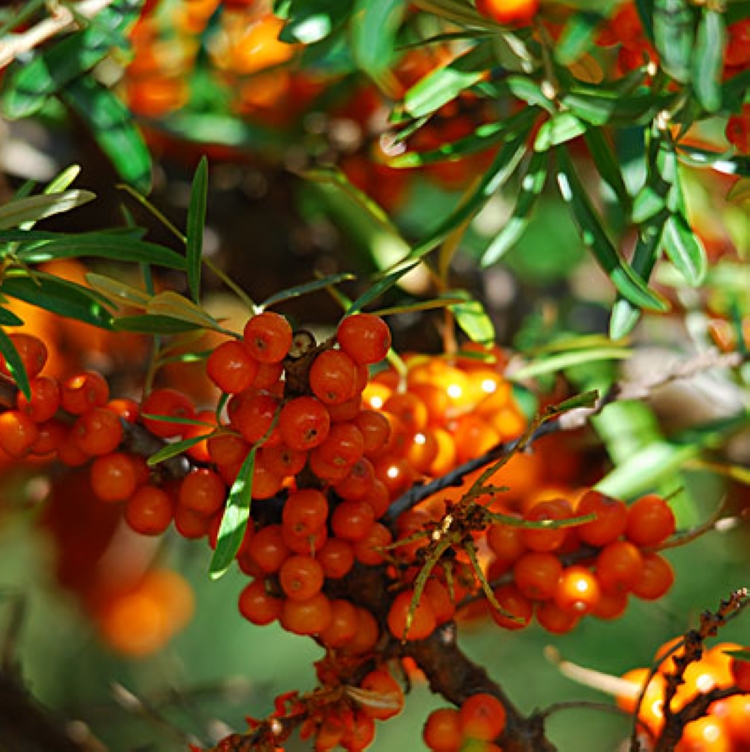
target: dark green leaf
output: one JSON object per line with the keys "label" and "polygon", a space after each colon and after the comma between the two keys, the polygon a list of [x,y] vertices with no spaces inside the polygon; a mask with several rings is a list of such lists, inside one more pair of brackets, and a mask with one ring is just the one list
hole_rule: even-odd
{"label": "dark green leaf", "polygon": [[140,315],[120,317],[113,319],[113,329],[120,331],[126,331],[146,334],[163,335],[178,334],[202,329],[203,327],[194,323],[162,315],[147,315]]}
{"label": "dark green leaf", "polygon": [[570,112],[563,111],[543,123],[538,132],[534,144],[534,150],[540,152],[546,151],[553,147],[574,139],[584,134],[587,128],[586,124]]}
{"label": "dark green leaf", "polygon": [[12,119],[27,117],[38,111],[45,103],[48,97],[89,71],[109,54],[113,47],[127,47],[125,33],[137,17],[142,0],[117,0],[102,8],[88,27],[57,41],[45,51],[38,53],[26,64],[11,69],[5,87],[3,106],[6,116]]}
{"label": "dark green leaf", "polygon": [[284,10],[285,25],[279,37],[281,41],[290,43],[313,44],[327,37],[338,27],[349,18],[351,11],[351,0],[290,0]]}
{"label": "dark green leaf", "polygon": [[664,210],[666,206],[665,191],[662,191],[652,184],[646,184],[636,195],[633,203],[632,218],[637,225],[646,222]]}
{"label": "dark green leaf", "polygon": [[115,94],[91,77],[84,77],[70,82],[66,86],[60,93],[65,102],[72,108],[91,129],[95,139],[125,182],[131,184],[144,193],[150,189],[152,168],[150,153],[129,109],[125,105]]}
{"label": "dark green leaf", "polygon": [[8,369],[17,386],[28,400],[31,400],[31,391],[28,377],[22,360],[16,348],[8,334],[4,330],[0,328],[0,354],[4,359]]}
{"label": "dark green leaf", "polygon": [[563,199],[569,204],[584,243],[590,248],[595,258],[620,293],[637,306],[654,310],[664,311],[667,307],[665,301],[652,291],[618,252],[607,235],[574,169],[569,156],[565,149],[558,149],[558,182]]}
{"label": "dark green leaf", "polygon": [[106,300],[93,291],[83,286],[49,275],[37,272],[32,276],[6,276],[0,288],[4,295],[22,300],[32,305],[60,315],[78,320],[106,329],[112,329],[112,318],[105,306]]}
{"label": "dark green leaf", "polygon": [[584,53],[593,46],[594,40],[599,26],[605,18],[597,12],[582,10],[571,14],[565,25],[554,49],[557,62],[561,65],[566,66],[574,62]]}
{"label": "dark green leaf", "polygon": [[216,546],[210,565],[210,577],[215,580],[223,576],[232,564],[244,538],[250,516],[252,497],[252,485],[257,445],[250,450],[244,461],[230,490],[226,506],[219,529]]}
{"label": "dark green leaf", "polygon": [[329,275],[292,288],[285,289],[278,292],[268,298],[260,304],[260,308],[265,309],[282,302],[321,290],[335,286],[342,283],[357,278],[352,273],[337,273],[339,274]]}
{"label": "dark green leaf", "polygon": [[153,467],[161,463],[185,452],[192,447],[204,440],[206,436],[195,436],[183,440],[167,444],[160,450],[147,458],[147,463],[149,467]]}
{"label": "dark green leaf", "polygon": [[418,262],[414,261],[403,266],[387,274],[379,279],[375,283],[350,305],[345,314],[347,316],[355,313],[363,309],[372,302],[381,296],[392,287],[397,284],[402,277],[418,265]]}
{"label": "dark green leaf", "polygon": [[413,117],[421,117],[432,113],[467,89],[484,79],[489,68],[494,64],[491,43],[482,42],[447,65],[435,69],[408,90],[404,98],[404,109]]}
{"label": "dark green leaf", "polygon": [[6,229],[18,227],[28,222],[36,222],[44,218],[68,211],[96,199],[95,194],[89,191],[77,189],[72,189],[63,192],[17,198],[12,199],[0,208],[0,229]]}
{"label": "dark green leaf", "polygon": [[548,171],[548,153],[537,152],[532,154],[528,165],[520,181],[520,190],[516,204],[511,215],[504,226],[493,239],[483,254],[480,262],[482,267],[487,267],[497,262],[519,240],[530,221],[534,206],[546,183]]}
{"label": "dark green leaf", "polygon": [[508,86],[512,94],[529,105],[539,107],[547,111],[551,114],[555,113],[556,109],[554,104],[544,92],[539,82],[535,79],[520,75],[509,75],[506,80]]}
{"label": "dark green leaf", "polygon": [[663,234],[663,242],[667,255],[688,284],[695,286],[699,285],[705,277],[707,266],[707,259],[705,249],[701,241],[691,229],[682,213],[677,213],[669,216],[666,221]]}
{"label": "dark green leaf", "polygon": [[721,84],[727,36],[723,14],[708,7],[704,7],[697,32],[695,47],[692,59],[692,82],[698,100],[705,110],[709,112],[715,112],[719,110],[722,104],[722,95]]}
{"label": "dark green leaf", "polygon": [[24,324],[24,321],[18,317],[15,313],[8,309],[0,306],[0,326],[20,326]]}
{"label": "dark green leaf", "polygon": [[620,208],[627,213],[632,201],[623,176],[621,162],[615,154],[605,133],[600,128],[589,128],[584,135],[587,146],[601,177],[614,192],[618,200]]}
{"label": "dark green leaf", "polygon": [[352,54],[357,65],[376,82],[388,89],[388,73],[394,59],[397,34],[406,4],[405,0],[380,0],[376,2],[369,0],[355,0],[350,25]]}
{"label": "dark green leaf", "polygon": [[690,77],[691,63],[691,56],[693,52],[695,31],[694,26],[694,16],[688,0],[654,0],[653,20],[654,28],[654,43],[659,56],[661,66],[668,74],[681,83],[687,83]]}
{"label": "dark green leaf", "polygon": [[186,257],[188,284],[193,301],[198,303],[200,298],[201,271],[204,227],[205,227],[206,210],[208,186],[208,165],[205,155],[200,161],[195,173],[193,180],[187,218],[186,237]]}

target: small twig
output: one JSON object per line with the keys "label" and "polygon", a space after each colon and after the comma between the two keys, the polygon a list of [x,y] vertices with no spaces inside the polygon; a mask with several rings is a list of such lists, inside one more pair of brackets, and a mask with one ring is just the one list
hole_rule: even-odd
{"label": "small twig", "polygon": [[0,41],[0,69],[8,65],[19,56],[32,50],[63,31],[80,27],[79,18],[91,19],[102,10],[111,4],[114,0],[82,0],[74,6],[56,4],[53,14],[33,26],[24,32],[12,35],[5,39]]}

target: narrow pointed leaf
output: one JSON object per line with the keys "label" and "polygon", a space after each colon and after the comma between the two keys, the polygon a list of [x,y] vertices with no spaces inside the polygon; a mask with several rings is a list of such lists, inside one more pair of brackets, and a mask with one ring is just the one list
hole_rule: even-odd
{"label": "narrow pointed leaf", "polygon": [[511,215],[504,226],[493,239],[483,254],[480,262],[482,267],[488,267],[500,260],[506,252],[510,250],[523,234],[530,221],[533,210],[545,186],[548,172],[548,154],[541,152],[536,152],[532,155],[525,173],[521,180],[520,190],[516,204]]}
{"label": "narrow pointed leaf", "polygon": [[215,580],[223,576],[232,564],[241,545],[246,531],[250,515],[252,496],[252,485],[257,445],[250,450],[239,471],[236,479],[230,490],[227,502],[218,533],[216,547],[211,560],[209,573],[211,578]]}
{"label": "narrow pointed leaf", "polygon": [[7,229],[17,227],[29,222],[36,222],[47,217],[66,212],[72,209],[90,202],[96,198],[95,194],[86,190],[72,189],[66,191],[44,195],[30,196],[14,199],[0,207],[0,229]]}
{"label": "narrow pointed leaf", "polygon": [[351,43],[352,54],[357,65],[378,84],[387,86],[390,69],[396,53],[396,42],[397,34],[406,5],[405,0],[380,0],[376,3],[369,0],[355,0],[349,27]]}
{"label": "narrow pointed leaf", "polygon": [[597,128],[589,128],[584,135],[587,146],[601,177],[614,192],[623,211],[627,211],[631,204],[632,200],[625,183],[620,163],[603,131]]}
{"label": "narrow pointed leaf", "polygon": [[699,285],[705,277],[707,266],[707,258],[705,249],[701,241],[689,226],[683,214],[677,213],[669,216],[664,227],[663,240],[665,250],[667,255],[686,281],[693,286]]}
{"label": "narrow pointed leaf", "polygon": [[473,342],[486,343],[491,343],[495,341],[495,329],[491,319],[480,302],[465,292],[465,298],[464,302],[450,306],[455,316],[458,325]]}
{"label": "narrow pointed leaf", "polygon": [[205,328],[199,324],[164,315],[150,314],[119,317],[115,318],[112,325],[114,330],[156,335],[168,335],[189,332]]}
{"label": "narrow pointed leaf", "polygon": [[387,274],[378,280],[366,291],[350,305],[345,314],[347,316],[360,311],[398,283],[401,278],[418,265],[416,261],[407,264]]}
{"label": "narrow pointed leaf", "polygon": [[723,13],[718,12],[708,7],[704,7],[697,32],[695,47],[692,59],[692,82],[698,100],[705,110],[712,113],[718,111],[722,104],[722,91],[721,87],[724,56],[727,39],[727,35]]}
{"label": "narrow pointed leaf", "polygon": [[262,302],[259,307],[263,309],[267,309],[279,303],[299,297],[338,285],[346,281],[356,279],[355,275],[348,273],[338,273],[333,275],[329,275],[294,287],[279,291]]}
{"label": "narrow pointed leaf", "polygon": [[153,296],[146,292],[133,287],[107,276],[94,273],[90,273],[86,275],[86,280],[92,288],[109,299],[116,305],[124,304],[132,307],[145,309]]}
{"label": "narrow pointed leaf", "polygon": [[147,464],[149,467],[153,467],[174,457],[182,454],[205,439],[205,436],[195,436],[165,445],[161,450],[148,457]]}
{"label": "narrow pointed leaf", "polygon": [[582,10],[571,14],[565,25],[554,49],[555,58],[560,65],[566,66],[574,62],[593,46],[595,36],[600,24],[604,19],[598,12]]}
{"label": "narrow pointed leaf", "polygon": [[570,112],[564,111],[554,116],[542,124],[534,142],[534,150],[539,152],[546,151],[553,147],[570,141],[584,134],[587,129],[587,124]]}
{"label": "narrow pointed leaf", "polygon": [[208,165],[205,156],[200,160],[193,179],[187,218],[186,239],[186,257],[188,284],[193,301],[198,304],[200,297],[201,271],[204,229],[205,225],[208,185]]}
{"label": "narrow pointed leaf", "polygon": [[24,321],[8,308],[0,307],[0,326],[20,326],[24,324]]}
{"label": "narrow pointed leaf", "polygon": [[660,60],[660,65],[668,74],[681,83],[687,83],[690,77],[691,61],[694,45],[694,16],[688,0],[653,0],[653,8],[654,41]]}
{"label": "narrow pointed leaf", "polygon": [[289,43],[313,44],[326,38],[349,17],[351,10],[351,0],[291,0],[284,14],[286,23],[279,37],[280,40]]}
{"label": "narrow pointed leaf", "polygon": [[147,314],[166,316],[215,330],[221,331],[220,325],[209,313],[185,297],[172,291],[165,291],[152,297],[146,308]]}

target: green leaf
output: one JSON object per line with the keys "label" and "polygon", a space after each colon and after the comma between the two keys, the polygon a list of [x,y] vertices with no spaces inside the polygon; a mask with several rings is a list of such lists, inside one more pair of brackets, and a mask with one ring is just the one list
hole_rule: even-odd
{"label": "green leaf", "polygon": [[208,165],[205,155],[200,161],[193,179],[187,218],[186,237],[186,259],[188,284],[193,301],[198,304],[200,297],[201,270],[203,241],[203,236],[205,224],[208,186]]}
{"label": "green leaf", "polygon": [[106,57],[114,47],[124,47],[128,44],[125,35],[129,27],[137,18],[143,0],[116,0],[100,10],[87,28],[58,40],[43,52],[35,54],[28,63],[11,69],[5,87],[3,107],[6,116],[11,119],[17,119],[33,115],[44,105],[48,97],[89,71]]}
{"label": "green leaf", "polygon": [[202,441],[207,437],[204,436],[196,436],[168,444],[152,455],[147,458],[147,466],[152,467],[181,454]]}
{"label": "green leaf", "polygon": [[40,272],[35,272],[32,278],[26,274],[22,276],[9,275],[3,280],[0,290],[4,295],[22,300],[32,305],[60,315],[82,321],[104,329],[112,329],[112,317],[105,306],[106,300],[87,287]]}
{"label": "green leaf", "polygon": [[695,286],[700,285],[704,278],[707,270],[707,258],[705,249],[701,241],[690,227],[682,213],[674,213],[667,218],[663,234],[663,242],[667,255],[688,284]]}
{"label": "green leaf", "polygon": [[362,310],[373,301],[382,296],[385,292],[398,283],[401,278],[418,265],[419,261],[413,261],[385,275],[378,280],[364,292],[361,296],[351,303],[345,313],[345,316],[351,315]]}
{"label": "green leaf", "polygon": [[404,98],[404,106],[407,113],[416,118],[431,114],[448,102],[456,98],[460,93],[483,80],[494,63],[491,44],[485,40],[447,65],[435,69],[408,90]]}
{"label": "green leaf", "polygon": [[256,452],[259,445],[255,445],[249,452],[242,465],[228,495],[226,508],[222,517],[217,539],[216,547],[210,563],[210,577],[215,580],[223,576],[232,564],[244,538],[250,516],[252,497],[252,485]]}
{"label": "green leaf", "polygon": [[285,25],[279,37],[280,41],[310,45],[316,43],[329,36],[334,30],[342,25],[350,17],[352,6],[350,0],[291,0],[284,11]]}
{"label": "green leaf", "polygon": [[117,331],[125,331],[137,333],[156,335],[166,335],[179,334],[205,328],[200,325],[187,321],[163,315],[153,315],[145,314],[132,316],[116,317],[112,323],[112,328]]}
{"label": "green leaf", "polygon": [[[653,183],[646,183],[637,194],[633,202],[632,219],[636,224],[641,224],[647,222],[665,210],[666,206],[666,190],[662,190]],[[669,188],[665,183],[664,187]]]}
{"label": "green leaf", "polygon": [[477,214],[490,198],[511,176],[526,152],[526,139],[529,128],[511,141],[503,145],[491,165],[484,173],[476,186],[471,189],[457,208],[424,239],[413,248],[409,258],[419,258],[434,248],[459,226]]}
{"label": "green leaf", "polygon": [[543,123],[538,132],[534,144],[534,150],[540,152],[548,150],[552,147],[567,142],[584,134],[587,129],[587,124],[570,112],[563,111]]}
{"label": "green leaf", "polygon": [[133,307],[145,309],[153,295],[106,276],[94,273],[88,273],[85,278],[91,287],[116,305],[124,304]]}
{"label": "green leaf", "polygon": [[346,281],[356,279],[355,275],[348,273],[339,273],[337,274],[329,275],[294,287],[279,291],[262,302],[259,307],[263,310],[279,303],[321,290],[333,287]]}
{"label": "green leaf", "polygon": [[691,77],[696,96],[700,104],[709,113],[717,112],[721,108],[722,102],[722,91],[721,87],[724,56],[727,40],[727,34],[723,14],[704,6],[698,27],[692,59]]}
{"label": "green leaf", "polygon": [[115,94],[91,77],[84,77],[68,83],[60,93],[63,99],[81,118],[90,128],[95,139],[124,181],[132,185],[145,194],[150,189],[152,167],[150,153],[129,109]]}
{"label": "green leaf", "polygon": [[31,401],[31,390],[29,380],[22,360],[12,340],[6,332],[0,328],[0,354],[5,360],[8,369],[13,379],[20,390],[27,399]]}
{"label": "green leaf", "polygon": [[626,213],[631,205],[632,200],[624,180],[620,161],[615,154],[605,133],[600,128],[589,128],[584,136],[587,146],[601,177],[613,191],[617,197],[620,208]]}
{"label": "green leaf", "polygon": [[44,218],[69,211],[74,208],[88,203],[96,198],[95,194],[89,191],[77,189],[72,189],[63,192],[32,196],[12,199],[0,208],[0,229],[7,229],[20,226],[28,222],[36,222]]}
{"label": "green leaf", "polygon": [[555,58],[560,65],[566,66],[574,62],[592,46],[599,26],[606,17],[594,11],[580,10],[570,15],[554,48]]}
{"label": "green leaf", "polygon": [[25,323],[15,313],[8,309],[0,306],[0,326],[21,326]]}
{"label": "green leaf", "polygon": [[530,221],[534,207],[545,186],[548,172],[548,154],[543,152],[534,152],[531,156],[527,167],[520,181],[520,190],[516,204],[511,215],[504,226],[493,239],[482,256],[480,262],[481,266],[485,268],[499,261],[506,252],[519,240]]}
{"label": "green leaf", "polygon": [[389,71],[395,56],[396,38],[406,4],[405,0],[380,0],[376,2],[369,0],[355,0],[349,28],[351,39],[351,48],[353,57],[357,65],[377,83],[388,90]]}
{"label": "green leaf", "polygon": [[616,347],[600,347],[560,353],[536,360],[506,375],[513,381],[521,382],[528,379],[551,373],[556,373],[560,371],[587,363],[612,360],[625,360],[631,357],[632,351],[628,349]]}
{"label": "green leaf", "polygon": [[693,53],[695,32],[694,25],[694,16],[688,0],[654,0],[653,5],[654,43],[659,56],[661,66],[668,74],[681,83],[687,83],[690,77],[691,63],[691,57]]}
{"label": "green leaf", "polygon": [[479,301],[475,299],[466,291],[456,291],[465,298],[464,302],[450,306],[455,316],[458,325],[472,341],[482,343],[491,343],[495,341],[495,329],[492,321]]}
{"label": "green leaf", "polygon": [[549,98],[543,89],[538,80],[521,75],[509,75],[506,80],[508,87],[513,95],[531,106],[538,107],[547,111],[553,116],[557,111],[554,104]]}
{"label": "green leaf", "polygon": [[618,252],[607,235],[574,169],[569,156],[564,149],[558,149],[558,182],[563,199],[569,204],[584,243],[590,248],[595,258],[620,293],[637,306],[653,310],[663,311],[667,309],[665,301],[654,293]]}
{"label": "green leaf", "polygon": [[42,240],[24,247],[17,251],[18,258],[26,263],[37,264],[56,259],[74,257],[89,257],[104,258],[113,261],[142,263],[182,270],[186,268],[186,261],[184,256],[164,246],[144,241],[118,233],[97,232],[88,234],[56,234],[46,241]]}
{"label": "green leaf", "polygon": [[149,301],[146,307],[147,314],[152,315],[165,316],[170,318],[177,319],[219,332],[224,332],[223,328],[219,325],[215,318],[202,308],[187,298],[171,290],[167,290],[153,296]]}

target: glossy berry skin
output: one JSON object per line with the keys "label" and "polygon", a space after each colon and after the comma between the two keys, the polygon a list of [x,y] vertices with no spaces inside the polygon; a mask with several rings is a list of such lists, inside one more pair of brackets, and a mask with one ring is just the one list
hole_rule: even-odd
{"label": "glossy berry skin", "polygon": [[258,361],[253,358],[246,347],[238,341],[229,341],[221,344],[212,351],[206,363],[207,375],[222,392],[234,394],[242,391],[252,386],[259,369]]}
{"label": "glossy berry skin", "polygon": [[459,711],[454,708],[439,708],[429,715],[424,726],[422,735],[426,746],[434,752],[454,752],[459,749],[463,740]]}
{"label": "glossy berry skin", "polygon": [[67,412],[75,415],[79,415],[94,407],[104,406],[109,399],[109,385],[100,373],[93,371],[85,371],[76,374],[64,380],[60,385],[61,408]]}
{"label": "glossy berry skin", "polygon": [[38,376],[30,380],[31,400],[27,399],[20,390],[16,396],[16,405],[18,410],[26,414],[36,423],[41,423],[53,418],[60,406],[60,390],[57,380],[44,376]]}
{"label": "glossy berry skin", "polygon": [[329,415],[323,403],[313,397],[307,395],[294,398],[285,403],[279,415],[278,424],[278,430],[284,442],[292,448],[301,451],[306,451],[322,444],[328,435],[331,423]]}
{"label": "glossy berry skin", "polygon": [[[44,369],[48,356],[48,349],[42,340],[33,335],[18,332],[8,335],[18,354],[28,378],[33,379]],[[9,376],[13,376],[4,357],[0,356],[0,373]]]}
{"label": "glossy berry skin", "polygon": [[539,0],[476,0],[476,7],[478,12],[500,24],[520,26],[529,24],[539,10]]}
{"label": "glossy berry skin", "polygon": [[615,540],[625,532],[628,519],[628,508],[623,502],[596,491],[590,489],[581,498],[576,507],[576,516],[582,516],[591,514],[595,515],[595,519],[576,528],[580,540],[595,546],[603,546]]}
{"label": "glossy berry skin", "polygon": [[256,579],[246,586],[241,593],[239,599],[239,611],[247,620],[256,625],[263,626],[270,624],[280,617],[283,600],[268,594],[263,579]]}
{"label": "glossy berry skin", "polygon": [[344,318],[340,323],[337,329],[336,337],[341,348],[358,363],[367,365],[379,362],[385,358],[391,346],[391,334],[388,326],[383,319],[373,314],[363,313],[357,313]]}
{"label": "glossy berry skin", "polygon": [[412,605],[414,590],[405,590],[396,597],[388,613],[387,622],[392,635],[400,640],[417,640],[424,639],[432,633],[437,625],[436,617],[427,599],[421,598],[413,611],[410,624],[408,624],[409,615]]}
{"label": "glossy berry skin", "polygon": [[750,693],[750,661],[732,657],[730,664],[731,675],[735,685],[743,692]]}
{"label": "glossy berry skin", "polygon": [[132,529],[141,534],[153,536],[162,534],[169,526],[173,518],[173,505],[169,494],[162,490],[153,486],[147,485],[138,489],[126,504],[125,518]]}
{"label": "glossy berry skin", "polygon": [[506,712],[504,707],[498,698],[487,693],[477,693],[467,698],[462,704],[459,710],[459,715],[462,731],[464,737],[486,741],[493,741],[505,728]]}
{"label": "glossy berry skin", "polygon": [[675,530],[675,516],[668,504],[662,497],[652,494],[640,498],[631,505],[628,511],[628,518],[626,532],[627,538],[640,547],[657,546],[665,541]]}
{"label": "glossy berry skin", "polygon": [[[195,409],[189,397],[181,391],[170,388],[163,388],[152,391],[143,402],[141,410],[141,418],[143,423],[149,431],[162,438],[169,438],[183,435],[187,425],[178,421],[182,419],[193,419],[195,415]],[[165,420],[154,417],[146,417],[148,415],[161,417]]]}
{"label": "glossy berry skin", "polygon": [[292,343],[292,327],[284,316],[270,311],[266,311],[249,319],[244,328],[243,335],[245,346],[254,359],[261,363],[278,363],[287,355]]}
{"label": "glossy berry skin", "polygon": [[564,569],[559,579],[554,597],[554,601],[562,610],[581,615],[589,613],[596,607],[601,597],[601,588],[595,575],[588,568],[578,565],[573,565]]}
{"label": "glossy berry skin", "polygon": [[314,359],[309,372],[309,384],[315,396],[326,405],[338,405],[344,403],[355,395],[357,384],[357,366],[350,356],[340,350],[329,349],[322,352]]}
{"label": "glossy berry skin", "polygon": [[134,461],[128,454],[120,452],[113,453],[97,457],[91,465],[89,472],[90,482],[93,490],[98,499],[107,502],[117,502],[127,500],[136,490],[138,478]]}

